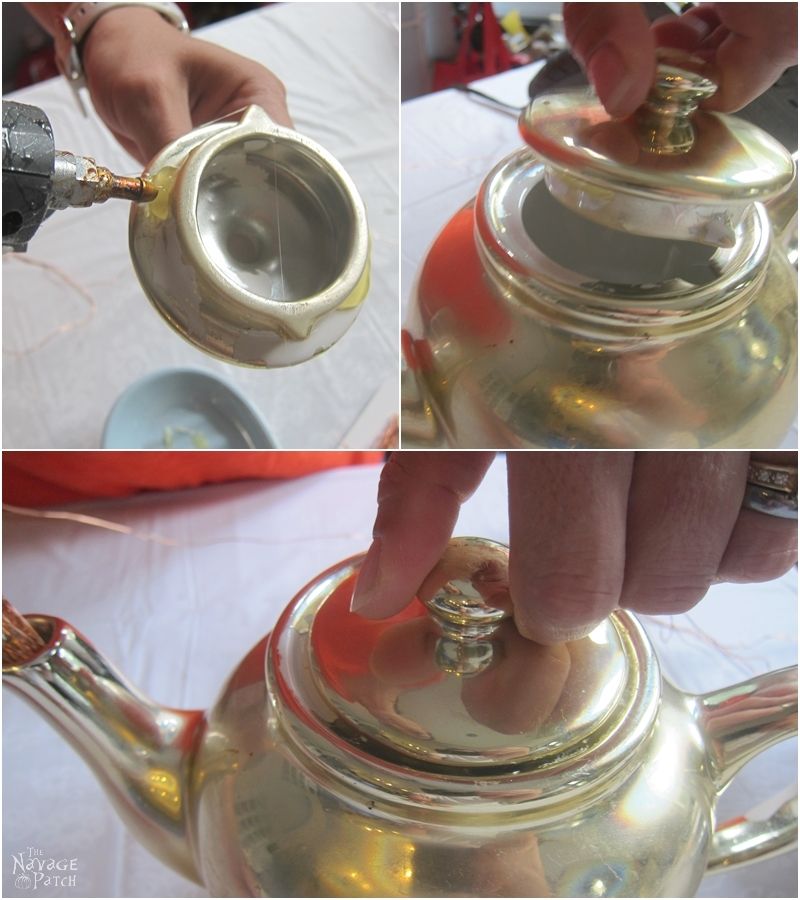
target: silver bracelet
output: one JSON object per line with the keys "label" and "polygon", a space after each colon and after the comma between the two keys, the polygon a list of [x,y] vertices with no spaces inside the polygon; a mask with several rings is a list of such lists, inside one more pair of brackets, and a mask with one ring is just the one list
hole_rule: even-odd
{"label": "silver bracelet", "polygon": [[784,465],[751,460],[748,466],[746,490],[742,506],[761,513],[782,518],[797,519],[797,497],[798,475],[797,466]]}
{"label": "silver bracelet", "polygon": [[80,45],[90,29],[100,17],[114,9],[123,7],[148,8],[158,12],[163,18],[182,32],[189,33],[188,22],[177,3],[157,2],[79,2],[70,4],[62,15],[63,35],[57,36],[55,41],[56,61],[59,69],[71,86],[82,111],[86,114],[78,89],[86,86],[85,75],[80,55]]}

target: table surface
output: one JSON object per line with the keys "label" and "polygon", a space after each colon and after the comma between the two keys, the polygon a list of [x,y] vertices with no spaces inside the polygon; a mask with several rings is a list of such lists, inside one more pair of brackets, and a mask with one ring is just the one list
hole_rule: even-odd
{"label": "table surface", "polygon": [[[368,547],[374,513],[379,467],[342,468],[287,482],[247,482],[82,506],[80,510],[132,528],[134,534],[122,534],[74,522],[6,515],[4,522],[4,594],[22,611],[60,615],[85,634],[144,692],[168,706],[207,709],[226,677],[248,649],[272,627],[280,611],[305,583],[328,567]],[[36,712],[15,695],[5,691],[3,723],[3,896],[30,896],[14,887],[11,856],[34,846],[46,857],[77,859],[77,889],[37,891],[40,896],[205,896],[204,891],[156,861],[123,828],[88,768]],[[795,571],[764,585],[716,585],[690,615],[644,619],[667,677],[684,690],[702,693],[797,661],[797,583]],[[797,778],[796,741],[776,745],[746,767],[719,802],[720,822],[767,801]],[[797,896],[797,856],[792,854],[705,879],[700,895],[730,897]],[[455,532],[508,541],[505,465],[501,457],[462,510]]]}
{"label": "table surface", "polygon": [[[267,371],[240,368],[214,360],[179,338],[152,309],[137,281],[127,249],[127,204],[115,201],[86,210],[69,210],[52,215],[31,241],[28,257],[55,267],[91,296],[97,308],[87,323],[88,302],[55,271],[29,266],[7,254],[3,261],[3,446],[7,448],[99,447],[104,421],[117,397],[135,380],[158,369],[187,366],[208,370],[229,380],[257,407],[280,447],[327,448],[340,445],[365,407],[382,386],[383,415],[375,415],[374,440],[398,408],[398,6],[390,3],[289,3],[269,6],[198,31],[200,37],[260,62],[275,72],[287,86],[289,107],[297,129],[315,139],[338,158],[354,180],[366,204],[372,239],[372,288],[358,318],[346,335],[325,354],[292,368]],[[52,121],[57,148],[94,157],[99,163],[123,174],[141,170],[137,163],[122,150],[91,108],[84,120],[64,79],[60,77],[14,93],[12,99],[42,107]]]}
{"label": "table surface", "polygon": [[[407,316],[415,279],[431,243],[454,213],[472,199],[489,171],[506,156],[518,150],[523,144],[517,125],[518,112],[499,109],[463,92],[450,89],[405,101],[401,106],[402,129],[401,141],[402,205],[401,234],[401,289],[403,317]],[[538,62],[473,82],[471,86],[507,104],[521,109],[529,102],[528,85],[544,63]],[[796,421],[779,446],[796,450],[798,439]]]}

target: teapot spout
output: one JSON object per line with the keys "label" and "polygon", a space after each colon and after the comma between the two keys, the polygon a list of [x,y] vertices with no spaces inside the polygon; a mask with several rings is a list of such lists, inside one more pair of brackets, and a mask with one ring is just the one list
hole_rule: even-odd
{"label": "teapot spout", "polygon": [[23,618],[41,637],[41,647],[28,640],[14,648],[7,639],[6,608],[4,601],[3,681],[41,711],[93,769],[127,826],[155,856],[190,879],[201,882],[193,859],[189,804],[189,781],[196,748],[204,732],[205,720],[202,711],[182,711],[160,707],[131,687],[79,632],[60,619],[36,615]]}

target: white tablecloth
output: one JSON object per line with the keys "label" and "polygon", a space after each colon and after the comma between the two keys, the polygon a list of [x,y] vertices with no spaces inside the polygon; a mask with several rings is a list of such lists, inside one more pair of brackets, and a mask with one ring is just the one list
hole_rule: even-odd
{"label": "white tablecloth", "polygon": [[[337,447],[376,391],[389,379],[397,386],[398,332],[397,254],[398,250],[398,7],[391,3],[291,3],[270,6],[201,30],[201,37],[263,63],[284,81],[295,126],[330,150],[349,171],[366,203],[372,238],[372,288],[360,315],[348,333],[327,353],[291,369],[265,371],[244,369],[213,360],[179,338],[152,309],[136,279],[127,249],[128,205],[118,200],[87,210],[70,210],[52,215],[30,243],[29,255],[59,268],[92,295],[98,309],[87,325],[63,332],[41,348],[17,357],[59,326],[83,318],[89,307],[74,290],[48,273],[5,257],[3,263],[3,447],[98,447],[105,418],[119,394],[136,379],[162,367],[188,366],[209,369],[235,383],[259,409],[280,446],[302,448]],[[42,107],[52,122],[57,148],[87,155],[120,173],[139,171],[138,165],[122,150],[93,111],[82,119],[64,79],[58,78],[14,93],[12,99]],[[375,439],[397,407],[398,387],[386,393],[385,416],[377,416]]]}
{"label": "white tablecloth", "polygon": [[[223,681],[243,655],[272,626],[282,608],[305,583],[327,567],[369,546],[379,467],[341,469],[289,482],[233,484],[88,506],[90,513],[179,543],[175,547],[70,522],[6,516],[4,524],[4,593],[21,611],[49,613],[65,618],[92,640],[142,690],[166,705],[203,709],[212,703]],[[203,891],[154,860],[122,827],[87,767],[38,714],[15,695],[4,691],[3,738],[3,896],[32,896],[14,887],[11,856],[34,846],[46,857],[77,859],[77,887],[58,891],[38,890],[38,896],[205,896]],[[688,616],[647,620],[647,628],[658,649],[666,675],[684,690],[701,692],[746,679],[750,675],[797,662],[796,572],[763,586],[720,585]],[[789,741],[770,749],[745,769],[720,801],[720,822],[769,798],[796,778],[796,743]],[[790,855],[706,879],[701,887],[703,896],[797,896],[797,856]],[[498,460],[475,495],[463,507],[456,532],[507,541],[505,466]],[[702,640],[702,632],[713,635],[722,650]]]}
{"label": "white tablecloth", "polygon": [[[410,297],[417,273],[433,240],[455,212],[474,197],[485,176],[503,158],[524,145],[517,126],[517,115],[511,110],[501,110],[464,93],[450,89],[414,99],[401,104],[402,136],[401,140],[402,180],[401,271],[403,317],[408,313]],[[471,86],[499,100],[522,109],[529,101],[528,86],[543,64],[538,62],[474,82]],[[794,450],[799,442],[796,421],[780,446]]]}

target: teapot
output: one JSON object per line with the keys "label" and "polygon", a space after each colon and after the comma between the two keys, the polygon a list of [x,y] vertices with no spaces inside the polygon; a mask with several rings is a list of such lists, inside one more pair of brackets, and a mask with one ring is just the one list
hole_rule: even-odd
{"label": "teapot", "polygon": [[418,274],[403,335],[404,358],[402,431],[404,446],[447,446],[471,448],[623,448],[772,447],[778,445],[795,418],[797,393],[796,196],[795,166],[789,152],[762,130],[735,117],[696,109],[716,88],[696,59],[664,57],[646,104],[628,119],[611,120],[590,88],[538,96],[521,115],[518,126],[527,145],[500,162],[486,177],[475,199],[454,214],[431,246]]}
{"label": "teapot", "polygon": [[652,644],[635,616],[617,610],[584,639],[545,647],[523,639],[514,626],[508,586],[508,549],[480,538],[455,538],[403,613],[373,622],[349,611],[363,554],[331,567],[299,592],[270,633],[244,657],[210,711],[165,709],[137,692],[73,627],[48,615],[4,616],[3,680],[45,714],[91,765],[131,830],[158,857],[217,896],[691,896],[706,871],[744,863],[792,846],[797,836],[796,802],[787,803],[765,822],[738,821],[715,831],[715,801],[748,759],[796,731],[796,666],[700,696],[683,693],[662,678]]}
{"label": "teapot", "polygon": [[369,286],[369,240],[365,207],[356,187],[339,162],[316,142],[290,129],[275,124],[259,106],[247,107],[239,122],[219,121],[202,126],[169,144],[150,162],[143,176],[160,190],[155,200],[131,207],[129,234],[130,254],[140,283],[156,310],[180,335],[205,352],[228,362],[257,367],[277,367],[298,364],[326,350],[344,334],[356,317]]}

